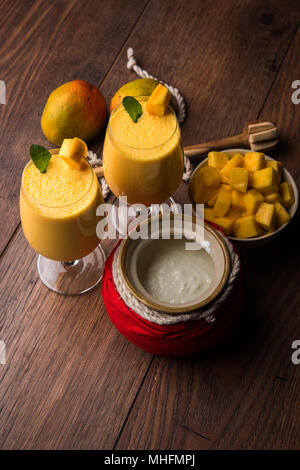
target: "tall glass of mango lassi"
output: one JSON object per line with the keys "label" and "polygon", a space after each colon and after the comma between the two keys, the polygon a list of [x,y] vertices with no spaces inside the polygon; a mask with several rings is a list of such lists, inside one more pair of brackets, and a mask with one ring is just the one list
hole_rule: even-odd
{"label": "tall glass of mango lassi", "polygon": [[23,172],[20,194],[20,209],[21,219],[24,235],[29,243],[39,255],[37,265],[40,278],[47,287],[59,293],[74,295],[88,291],[100,281],[104,265],[105,257],[96,234],[96,226],[99,220],[96,214],[96,209],[103,201],[101,190],[96,176],[91,166],[86,161],[81,167],[80,171],[72,168],[58,155],[53,155],[50,161],[46,172],[41,173],[32,161],[27,164]]}
{"label": "tall glass of mango lassi", "polygon": [[142,106],[142,114],[135,123],[121,103],[114,108],[111,114],[107,128],[103,151],[103,168],[105,178],[111,190],[117,197],[126,196],[128,204],[142,204],[146,206],[162,203],[172,196],[180,184],[184,169],[180,127],[174,112],[169,105],[163,116],[154,115],[149,113],[146,107],[149,97],[135,97]]}

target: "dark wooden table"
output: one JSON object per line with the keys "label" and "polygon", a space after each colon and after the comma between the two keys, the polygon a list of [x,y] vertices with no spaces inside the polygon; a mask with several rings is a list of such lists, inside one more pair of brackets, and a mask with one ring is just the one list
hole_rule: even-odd
{"label": "dark wooden table", "polygon": [[[241,325],[236,334],[225,344],[191,358],[179,360],[155,357],[139,349],[123,338],[111,323],[102,302],[100,288],[80,297],[62,297],[48,290],[39,281],[36,269],[36,255],[25,240],[20,226],[18,202],[22,169],[28,160],[28,149],[32,142],[49,145],[41,133],[40,116],[48,94],[59,85],[72,79],[81,78],[99,86],[108,103],[114,92],[125,82],[137,77],[126,68],[126,48],[133,47],[140,64],[150,72],[182,90],[188,105],[188,117],[182,128],[184,144],[188,145],[241,132],[244,122],[261,118],[277,122],[281,136],[281,146],[271,155],[279,157],[300,184],[300,107],[291,103],[292,81],[300,78],[300,0],[125,0],[52,0],[0,0],[0,77],[7,85],[7,105],[0,105],[0,212],[1,220],[0,339],[6,342],[8,364],[0,366],[0,448],[5,449],[277,449],[300,449],[300,367],[291,363],[292,341],[300,339],[299,248],[299,216],[275,242],[260,248],[242,252],[247,301]],[[176,201],[188,201],[185,182],[175,195]],[[92,148],[100,152],[103,139],[102,135]],[[114,242],[104,242],[106,253],[111,250]]]}

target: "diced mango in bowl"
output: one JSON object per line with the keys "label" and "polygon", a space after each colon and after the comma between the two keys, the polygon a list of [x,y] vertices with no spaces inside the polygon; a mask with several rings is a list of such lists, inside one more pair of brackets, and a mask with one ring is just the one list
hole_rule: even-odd
{"label": "diced mango in bowl", "polygon": [[219,217],[215,223],[223,230],[226,235],[230,235],[231,231],[232,233],[232,229],[234,222],[235,221],[227,217]]}
{"label": "diced mango in bowl", "polygon": [[263,153],[257,152],[249,152],[245,154],[244,161],[244,166],[248,171],[253,173],[262,169],[265,168],[265,156]]}
{"label": "diced mango in bowl", "polygon": [[206,186],[212,188],[218,188],[221,183],[221,179],[220,174],[217,169],[208,166],[200,169],[198,175],[199,180]]}
{"label": "diced mango in bowl", "polygon": [[232,188],[244,193],[246,192],[248,185],[248,177],[249,173],[247,169],[238,167],[237,167],[230,169],[229,176],[229,184]]}
{"label": "diced mango in bowl", "polygon": [[232,207],[237,209],[241,211],[241,213],[244,209],[244,194],[238,190],[232,189]]}
{"label": "diced mango in bowl", "polygon": [[280,226],[281,225],[288,223],[290,220],[290,216],[289,214],[280,202],[276,202],[275,205],[275,210],[277,215],[277,219]]}
{"label": "diced mango in bowl", "polygon": [[219,170],[223,169],[224,167],[227,163],[229,159],[228,155],[226,153],[214,151],[210,151],[208,157],[208,166],[211,167],[215,168]]}
{"label": "diced mango in bowl", "polygon": [[276,216],[275,206],[273,204],[262,202],[264,203],[261,203],[256,213],[255,218],[256,222],[267,231],[274,231],[275,226]]}
{"label": "diced mango in bowl", "polygon": [[225,215],[228,211],[231,205],[231,191],[228,190],[222,187],[221,187],[218,193],[216,201],[213,208],[213,215],[216,217],[224,217]]}
{"label": "diced mango in bowl", "polygon": [[280,187],[276,186],[273,191],[265,195],[265,201],[267,202],[274,203],[281,200],[281,198],[279,192],[279,188]]}
{"label": "diced mango in bowl", "polygon": [[253,174],[252,187],[265,194],[272,192],[276,187],[277,181],[277,176],[275,170],[271,167],[266,167],[266,168],[256,171]]}
{"label": "diced mango in bowl", "polygon": [[295,200],[292,187],[288,182],[282,181],[283,171],[282,162],[266,159],[264,154],[260,152],[247,152],[244,156],[238,153],[230,157],[224,152],[211,151],[208,155],[208,166],[201,166],[192,179],[190,190],[193,201],[197,203],[205,204],[204,215],[205,219],[215,223],[221,227],[226,235],[232,235],[238,238],[248,238],[257,237],[272,232],[281,226],[289,222],[290,216],[288,211]]}
{"label": "diced mango in bowl", "polygon": [[234,235],[239,238],[248,238],[255,237],[261,235],[262,235],[263,231],[259,224],[256,221],[254,215],[248,215],[239,218],[234,222],[233,231]]}
{"label": "diced mango in bowl", "polygon": [[220,170],[221,176],[222,176],[229,180],[229,175],[231,170],[234,168],[243,166],[243,156],[240,154],[236,154],[230,159],[229,159],[225,166]]}
{"label": "diced mango in bowl", "polygon": [[254,189],[251,189],[247,191],[242,200],[243,202],[243,208],[247,215],[255,214],[257,211],[261,203],[264,202],[264,196],[258,191]]}
{"label": "diced mango in bowl", "polygon": [[280,194],[283,205],[287,208],[289,208],[293,203],[295,199],[291,185],[286,182],[284,182],[280,184]]}
{"label": "diced mango in bowl", "polygon": [[282,178],[283,165],[282,164],[280,161],[271,160],[267,160],[269,161],[266,161],[266,167],[271,167],[276,171],[277,175],[278,184],[279,184]]}

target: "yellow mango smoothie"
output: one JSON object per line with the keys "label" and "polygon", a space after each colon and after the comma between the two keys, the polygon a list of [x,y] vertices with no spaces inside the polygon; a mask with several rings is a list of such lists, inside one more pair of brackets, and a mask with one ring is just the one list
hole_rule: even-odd
{"label": "yellow mango smoothie", "polygon": [[66,162],[58,155],[53,155],[45,173],[41,173],[32,162],[28,163],[24,170],[20,195],[20,209],[22,225],[25,236],[31,246],[41,255],[52,260],[70,262],[84,257],[93,251],[99,243],[96,233],[96,226],[99,219],[96,215],[96,207],[103,202],[103,198],[96,175],[88,163],[84,163],[80,171],[70,168]]}
{"label": "yellow mango smoothie", "polygon": [[174,112],[169,106],[163,116],[154,115],[147,112],[146,105],[148,97],[137,97],[142,107],[142,114],[135,123],[121,103],[115,107],[111,115],[106,134],[103,152],[103,166],[105,178],[111,190],[118,197],[127,195],[128,204],[141,203],[147,206],[156,203],[161,203],[170,197],[176,190],[180,184],[184,168],[180,129]]}

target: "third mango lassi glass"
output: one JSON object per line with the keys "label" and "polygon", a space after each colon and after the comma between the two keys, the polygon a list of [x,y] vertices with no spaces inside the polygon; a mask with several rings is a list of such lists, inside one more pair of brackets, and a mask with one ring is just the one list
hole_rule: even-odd
{"label": "third mango lassi glass", "polygon": [[57,292],[67,294],[79,294],[87,291],[100,281],[105,257],[96,234],[96,227],[99,219],[96,215],[96,210],[99,204],[104,202],[99,184],[91,166],[86,162],[81,171],[72,169],[57,155],[53,155],[46,172],[42,174],[32,162],[28,163],[23,172],[22,183],[20,194],[20,209],[21,219],[24,235],[31,246],[39,253],[38,264],[38,271],[41,279],[47,287]]}
{"label": "third mango lassi glass", "polygon": [[128,204],[135,204],[139,203],[148,206],[152,204],[160,204],[172,196],[180,184],[184,169],[180,127],[175,114],[171,107],[168,107],[164,116],[158,116],[147,113],[146,104],[149,97],[136,97],[142,107],[142,114],[136,122],[133,121],[121,103],[112,111],[106,133],[103,152],[103,166],[105,178],[111,190],[117,197],[126,196]]}

